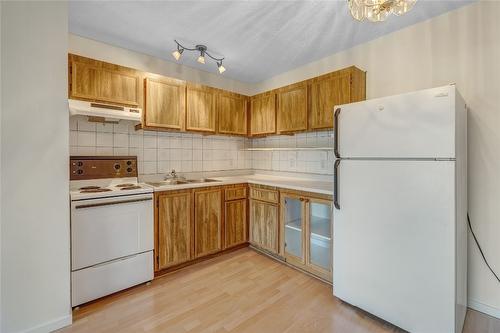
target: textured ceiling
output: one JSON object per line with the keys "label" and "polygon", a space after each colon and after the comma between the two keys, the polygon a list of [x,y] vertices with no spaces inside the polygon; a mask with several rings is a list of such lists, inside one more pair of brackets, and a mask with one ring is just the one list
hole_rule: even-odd
{"label": "textured ceiling", "polygon": [[[383,23],[356,22],[349,14],[346,0],[338,1],[71,1],[69,15],[70,32],[78,35],[147,54],[170,61],[175,61],[170,53],[175,49],[174,38],[189,47],[199,43],[205,44],[214,55],[222,55],[226,57],[223,65],[228,69],[223,75],[240,81],[252,83],[259,82],[281,73],[391,32],[459,7],[472,1],[452,0],[445,1],[429,0],[419,0],[410,13],[400,17],[393,16]],[[185,65],[212,72],[218,72],[215,63],[209,61],[204,65],[198,64],[194,53],[185,52],[179,62]]]}

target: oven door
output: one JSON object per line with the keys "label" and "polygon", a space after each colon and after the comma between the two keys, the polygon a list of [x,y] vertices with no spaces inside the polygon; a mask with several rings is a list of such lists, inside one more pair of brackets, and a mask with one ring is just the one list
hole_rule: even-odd
{"label": "oven door", "polygon": [[153,206],[152,193],[115,197],[72,201],[71,206],[71,221],[72,271],[99,264],[116,259],[152,250],[154,246]]}

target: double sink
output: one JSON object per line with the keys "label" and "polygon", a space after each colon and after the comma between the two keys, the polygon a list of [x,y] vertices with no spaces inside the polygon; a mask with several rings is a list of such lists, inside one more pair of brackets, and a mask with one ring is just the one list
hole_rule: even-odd
{"label": "double sink", "polygon": [[164,181],[154,182],[146,182],[146,184],[156,187],[158,187],[168,185],[181,185],[188,184],[205,183],[220,182],[220,180],[217,180],[208,178],[204,178],[202,179],[188,179],[190,180],[182,179],[169,179]]}

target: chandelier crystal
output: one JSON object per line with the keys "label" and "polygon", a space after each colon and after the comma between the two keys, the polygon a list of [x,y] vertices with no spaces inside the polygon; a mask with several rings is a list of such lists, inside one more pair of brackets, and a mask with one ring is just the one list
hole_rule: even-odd
{"label": "chandelier crystal", "polygon": [[351,14],[356,20],[363,21],[365,18],[372,22],[378,22],[385,21],[391,13],[399,16],[404,14],[411,10],[417,0],[348,0],[349,7]]}

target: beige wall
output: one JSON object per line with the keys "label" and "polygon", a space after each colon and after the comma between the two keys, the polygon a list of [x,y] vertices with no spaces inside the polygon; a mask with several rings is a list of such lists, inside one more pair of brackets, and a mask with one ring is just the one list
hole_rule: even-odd
{"label": "beige wall", "polygon": [[72,53],[137,69],[148,72],[154,73],[207,85],[243,94],[247,94],[252,91],[252,86],[245,83],[227,78],[222,75],[206,72],[196,69],[178,64],[172,61],[166,61],[152,56],[121,48],[79,36],[73,34],[69,34],[68,43],[68,51]]}
{"label": "beige wall", "polygon": [[[490,263],[500,275],[500,186],[500,19],[500,2],[486,1],[470,5],[393,33],[343,52],[325,58],[272,78],[255,86],[254,92],[264,91],[354,64],[367,72],[367,98],[373,98],[452,83],[456,83],[470,108],[469,119],[469,210],[473,226]],[[470,306],[500,317],[500,285],[486,268],[472,239],[469,236],[469,302]]]}
{"label": "beige wall", "polygon": [[1,142],[1,297],[2,321],[0,331],[4,333],[17,332],[48,332],[71,323],[70,282],[69,200],[68,192],[69,118],[67,103],[67,56],[68,2],[43,2],[11,1],[1,3],[1,69],[2,119],[0,132]]}

